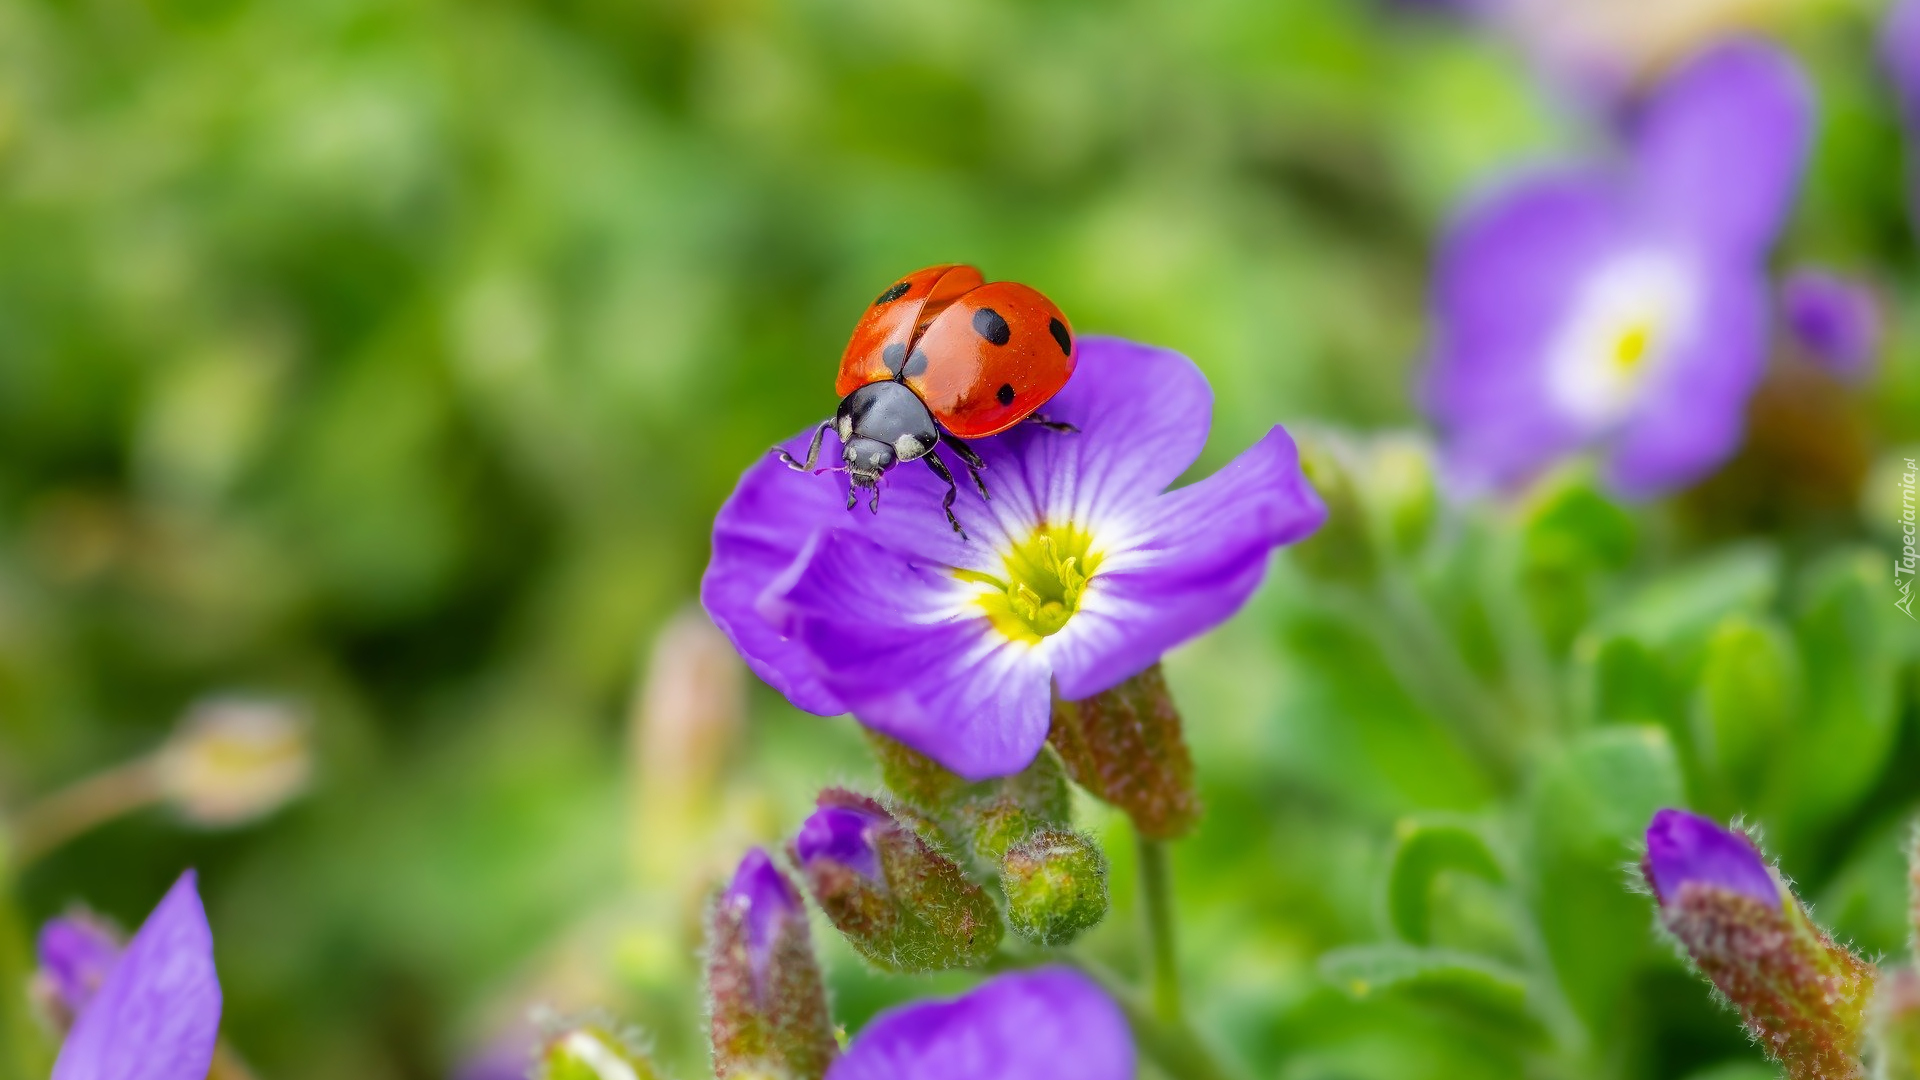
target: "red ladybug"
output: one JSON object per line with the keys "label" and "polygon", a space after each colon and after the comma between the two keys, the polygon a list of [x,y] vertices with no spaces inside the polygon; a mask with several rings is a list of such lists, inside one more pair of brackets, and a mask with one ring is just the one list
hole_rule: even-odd
{"label": "red ladybug", "polygon": [[1057,431],[1075,431],[1072,425],[1049,421],[1035,413],[1066,384],[1077,362],[1077,342],[1063,312],[1038,290],[1013,282],[987,283],[973,266],[941,265],[911,273],[881,293],[856,326],[841,363],[835,391],[844,397],[835,415],[815,429],[804,463],[777,449],[780,458],[796,471],[813,469],[825,431],[832,427],[843,442],[844,467],[851,477],[847,508],[857,505],[859,488],[871,490],[870,509],[877,513],[879,476],[897,463],[921,459],[949,486],[942,506],[955,531],[965,534],[952,510],[957,491],[951,472],[934,449],[943,442],[958,455],[984,498],[989,496],[979,473],[985,463],[964,440],[996,435],[1026,420]]}

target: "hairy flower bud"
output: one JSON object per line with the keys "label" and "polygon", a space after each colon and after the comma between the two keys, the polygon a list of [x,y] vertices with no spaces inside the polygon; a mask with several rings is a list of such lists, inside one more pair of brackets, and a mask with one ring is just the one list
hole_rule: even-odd
{"label": "hairy flower bud", "polygon": [[1703,973],[1736,1006],[1760,1045],[1785,1067],[1791,1080],[1831,1080],[1863,1076],[1859,1059],[1874,978],[1873,968],[1814,925],[1796,899],[1783,887],[1746,835],[1722,828],[1709,820],[1676,809],[1657,812],[1647,831],[1647,854],[1641,869],[1659,901],[1661,921]]}
{"label": "hairy flower bud", "polygon": [[535,1076],[537,1080],[659,1080],[660,1073],[643,1052],[630,1041],[601,1024],[588,1023],[568,1028],[549,1040],[543,1048]]}
{"label": "hairy flower bud", "polygon": [[189,821],[205,827],[231,827],[269,814],[300,793],[309,781],[311,761],[307,721],[297,708],[285,702],[266,698],[222,697],[205,701],[193,707],[156,758],[160,790]]}
{"label": "hairy flower bud", "polygon": [[875,801],[837,788],[821,794],[818,809],[803,825],[790,850],[812,893],[831,920],[861,955],[884,970],[916,972],[972,966],[993,954],[1004,931],[992,897],[965,876],[960,867]]}
{"label": "hairy flower bud", "polygon": [[1008,850],[1001,871],[1001,881],[1008,905],[1008,919],[1014,930],[1026,938],[1044,946],[1064,946],[1103,919],[1108,909],[1107,860],[1098,845],[1088,836],[1072,831],[1049,829],[1036,833]]}
{"label": "hairy flower bud", "polygon": [[838,1050],[820,973],[813,954],[801,896],[763,850],[753,848],[742,861],[733,881],[713,906],[709,930],[708,989],[711,1000],[711,1037],[714,1069],[719,1079],[773,1077],[783,1080],[820,1080]]}
{"label": "hairy flower bud", "polygon": [[1871,1033],[1875,1080],[1920,1080],[1920,973],[1910,968],[1903,968],[1883,977],[1877,989],[1873,1012]]}
{"label": "hairy flower bud", "polygon": [[1173,703],[1159,664],[1109,690],[1083,701],[1055,701],[1050,739],[1070,777],[1093,795],[1127,813],[1142,836],[1156,840],[1176,839],[1191,831],[1200,817],[1200,803],[1194,784],[1194,766],[1183,736],[1181,718]]}

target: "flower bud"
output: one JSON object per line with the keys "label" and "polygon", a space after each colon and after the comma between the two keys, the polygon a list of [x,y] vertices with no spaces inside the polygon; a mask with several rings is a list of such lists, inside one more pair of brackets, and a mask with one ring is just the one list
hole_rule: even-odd
{"label": "flower bud", "polygon": [[37,941],[38,967],[31,986],[31,995],[42,1014],[55,1030],[64,1034],[95,995],[121,957],[125,945],[121,936],[101,921],[87,914],[74,914],[52,920],[43,927]]}
{"label": "flower bud", "polygon": [[287,703],[268,699],[230,697],[207,700],[193,707],[160,752],[156,762],[160,790],[188,821],[204,827],[231,827],[264,816],[299,794],[308,782],[310,771],[309,729],[304,717]]}
{"label": "flower bud", "polygon": [[1065,826],[1071,819],[1071,795],[1058,755],[1044,749],[1029,767],[1016,775],[975,786],[977,790],[962,803],[960,814],[973,853],[983,868],[996,873],[1010,848],[1040,831],[1055,826]]}
{"label": "flower bud", "polygon": [[1695,815],[1671,809],[1658,812],[1647,830],[1647,853],[1641,868],[1659,903],[1661,921],[1703,973],[1738,1009],[1755,1038],[1786,1069],[1791,1080],[1823,1080],[1861,1076],[1859,1058],[1874,977],[1873,968],[1815,926],[1773,873],[1749,838]]}
{"label": "flower bud", "polygon": [[1055,701],[1050,740],[1071,778],[1093,795],[1127,813],[1142,836],[1156,841],[1181,838],[1197,824],[1200,810],[1192,760],[1184,740],[1180,715],[1173,703],[1158,663],[1139,675],[1097,696],[1079,702]]}
{"label": "flower bud", "polygon": [[1107,861],[1099,846],[1087,835],[1065,830],[1047,829],[1030,836],[1007,852],[1001,871],[1001,881],[1008,905],[1008,920],[1015,931],[1031,941],[1050,947],[1064,946],[1101,921],[1108,910]]}
{"label": "flower bud", "polygon": [[1333,432],[1301,432],[1299,441],[1301,469],[1328,509],[1325,523],[1315,533],[1295,546],[1293,553],[1296,563],[1309,574],[1323,580],[1361,583],[1373,580],[1378,568],[1377,554],[1371,539],[1368,518],[1355,469],[1343,441]]}
{"label": "flower bud", "polygon": [[831,789],[819,796],[819,808],[803,825],[790,850],[811,891],[832,922],[864,958],[887,971],[918,972],[970,966],[982,962],[996,951],[1004,929],[990,894],[967,878],[961,868],[875,801],[843,790]]}
{"label": "flower bud", "polygon": [[589,1023],[569,1028],[549,1040],[542,1051],[535,1076],[538,1080],[659,1080],[660,1073],[642,1052],[628,1040],[600,1024]]}
{"label": "flower bud", "polygon": [[1920,1080],[1920,974],[1910,968],[1902,968],[1883,977],[1876,992],[1871,1033],[1876,1080]]}
{"label": "flower bud", "polygon": [[711,1035],[714,1069],[719,1079],[773,1077],[783,1080],[821,1080],[838,1049],[800,895],[763,850],[753,848],[742,861],[733,880],[714,905],[709,930],[708,989],[711,1000]]}
{"label": "flower bud", "polygon": [[883,782],[896,798],[926,813],[936,814],[949,810],[968,789],[967,781],[921,753],[885,735],[868,728],[863,729],[880,769]]}
{"label": "flower bud", "polygon": [[745,670],[729,641],[698,608],[690,608],[669,619],[653,641],[629,714],[630,775],[633,779],[632,857],[644,881],[655,884],[680,882],[687,864],[697,860],[713,824],[722,767],[738,741],[745,713]]}

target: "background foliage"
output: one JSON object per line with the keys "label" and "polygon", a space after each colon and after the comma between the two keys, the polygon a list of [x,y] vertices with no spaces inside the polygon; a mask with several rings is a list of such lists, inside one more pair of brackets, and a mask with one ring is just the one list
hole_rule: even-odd
{"label": "background foliage", "polygon": [[[0,4],[0,806],[16,807],[154,743],[204,693],[247,688],[302,700],[317,720],[319,778],[310,796],[257,828],[210,835],[149,812],[108,826],[27,869],[15,884],[22,926],[83,900],[131,925],[184,864],[202,867],[236,1045],[272,1079],[435,1077],[510,1028],[529,1000],[603,1004],[647,1030],[684,1076],[700,1069],[691,912],[744,843],[790,831],[819,784],[870,778],[852,726],[801,716],[757,683],[719,778],[684,812],[649,811],[631,729],[646,644],[694,596],[712,514],[746,464],[832,407],[830,371],[860,306],[904,269],[955,259],[1047,290],[1084,328],[1171,345],[1197,358],[1219,394],[1207,472],[1279,419],[1366,429],[1417,426],[1412,397],[1432,241],[1463,197],[1510,167],[1598,142],[1593,118],[1539,81],[1513,45],[1458,17],[1347,0],[1128,2],[657,0],[12,0]],[[1172,661],[1211,812],[1178,861],[1196,1013],[1262,1077],[1685,1076],[1759,1059],[1659,941],[1622,868],[1651,808],[1672,802],[1757,819],[1820,914],[1870,951],[1906,948],[1899,842],[1919,794],[1912,627],[1894,611],[1887,562],[1898,480],[1874,471],[1920,424],[1920,356],[1902,332],[1875,386],[1825,394],[1700,493],[1624,511],[1567,477],[1523,507],[1449,524],[1379,579],[1286,558],[1252,610]],[[1876,275],[1909,327],[1914,267],[1895,111],[1870,62],[1875,11],[1838,3],[1797,6],[1774,21],[1821,91],[1819,154],[1783,260],[1819,259]],[[1408,596],[1493,695],[1490,726],[1436,701]],[[833,945],[833,980],[844,1019],[957,982],[879,979]],[[1115,843],[1117,909],[1092,946],[1120,968],[1133,964],[1126,843]],[[1534,670],[1501,647],[1516,610],[1547,627]]]}

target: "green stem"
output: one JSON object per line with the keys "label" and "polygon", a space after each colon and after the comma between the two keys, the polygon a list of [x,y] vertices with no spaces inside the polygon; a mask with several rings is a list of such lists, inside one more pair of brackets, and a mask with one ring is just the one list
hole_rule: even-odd
{"label": "green stem", "polygon": [[1167,1025],[1183,1025],[1183,1012],[1175,943],[1168,850],[1165,842],[1153,840],[1136,833],[1142,908],[1146,938],[1152,1002],[1155,1015]]}
{"label": "green stem", "polygon": [[153,758],[140,758],[82,779],[20,810],[12,824],[13,867],[22,868],[104,823],[151,805],[161,797],[159,774]]}
{"label": "green stem", "polygon": [[0,828],[0,1080],[34,1080],[47,1075],[52,1066],[50,1048],[32,1017],[26,994],[33,963],[25,925],[14,902],[8,837],[4,828]]}

